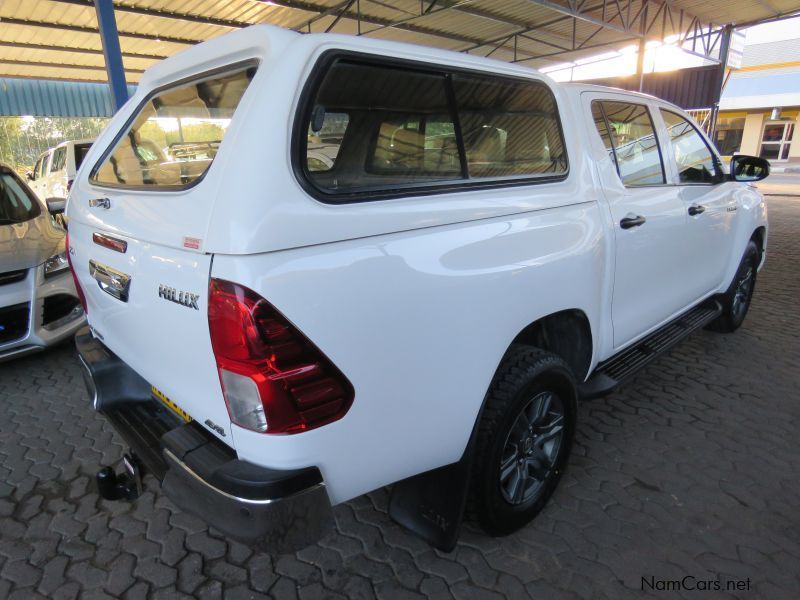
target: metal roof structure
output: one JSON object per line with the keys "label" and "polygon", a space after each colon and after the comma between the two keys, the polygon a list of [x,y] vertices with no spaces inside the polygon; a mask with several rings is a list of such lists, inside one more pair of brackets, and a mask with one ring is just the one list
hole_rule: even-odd
{"label": "metal roof structure", "polygon": [[[56,117],[111,117],[115,111],[109,86],[104,83],[25,79],[15,78],[0,78],[0,117],[22,115]],[[128,85],[128,94],[133,95],[136,86]]]}
{"label": "metal roof structure", "polygon": [[[526,64],[537,68],[589,56],[644,40],[680,41],[685,50],[713,60],[718,57],[723,26],[780,18],[800,11],[800,0],[114,0],[114,9],[127,82],[136,83],[144,69],[190,45],[254,23],[268,23],[304,32],[326,31],[396,40],[473,53]],[[0,77],[54,79],[103,82],[108,80],[93,0],[5,0],[0,3]]]}

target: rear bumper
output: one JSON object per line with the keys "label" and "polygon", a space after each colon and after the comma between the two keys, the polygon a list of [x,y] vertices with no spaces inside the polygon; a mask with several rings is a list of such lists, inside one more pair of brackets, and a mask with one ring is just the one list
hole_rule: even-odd
{"label": "rear bumper", "polygon": [[95,408],[106,416],[143,464],[146,469],[162,481],[162,489],[179,507],[194,514],[225,534],[260,550],[271,552],[287,552],[301,548],[319,539],[331,528],[333,520],[331,507],[320,471],[315,467],[292,470],[269,469],[238,459],[235,452],[195,423],[184,423],[152,397],[148,383],[99,342],[85,326],[75,337],[86,385]]}

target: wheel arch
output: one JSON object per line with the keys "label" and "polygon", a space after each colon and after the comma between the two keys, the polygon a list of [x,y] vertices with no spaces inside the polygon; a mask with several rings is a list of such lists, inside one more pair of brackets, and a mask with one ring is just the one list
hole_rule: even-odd
{"label": "wheel arch", "polygon": [[537,319],[524,327],[512,341],[509,347],[519,344],[533,346],[557,355],[566,361],[572,370],[575,377],[579,382],[585,380],[591,366],[594,350],[593,331],[588,317],[583,310],[575,308],[559,311]]}
{"label": "wheel arch", "polygon": [[766,250],[766,237],[767,233],[765,225],[761,225],[755,229],[750,238],[750,240],[755,242],[758,248],[759,252],[759,266],[763,261]]}

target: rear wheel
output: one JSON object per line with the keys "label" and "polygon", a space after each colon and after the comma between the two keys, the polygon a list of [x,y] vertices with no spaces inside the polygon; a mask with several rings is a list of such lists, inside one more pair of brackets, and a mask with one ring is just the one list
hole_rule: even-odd
{"label": "rear wheel", "polygon": [[470,512],[490,535],[505,535],[522,527],[540,512],[556,488],[567,462],[575,430],[577,387],[573,374],[567,364],[559,356],[534,348],[518,346],[510,350],[498,371],[490,389],[479,425],[470,499]]}
{"label": "rear wheel", "polygon": [[727,291],[718,297],[723,309],[722,314],[709,324],[708,329],[720,332],[733,332],[741,326],[748,312],[755,286],[757,270],[760,257],[757,245],[751,240],[748,244],[739,267],[733,280]]}

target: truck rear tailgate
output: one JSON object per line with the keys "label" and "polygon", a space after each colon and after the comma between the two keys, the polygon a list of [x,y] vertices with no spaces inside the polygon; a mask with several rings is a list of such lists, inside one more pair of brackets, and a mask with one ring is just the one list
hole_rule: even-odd
{"label": "truck rear tailgate", "polygon": [[[69,225],[70,258],[77,278],[86,298],[89,323],[96,336],[112,351],[183,410],[228,444],[232,445],[228,412],[222,395],[217,368],[211,345],[207,317],[207,292],[212,256],[137,240],[74,220]],[[127,244],[124,254],[95,242],[95,234],[110,236]]]}

